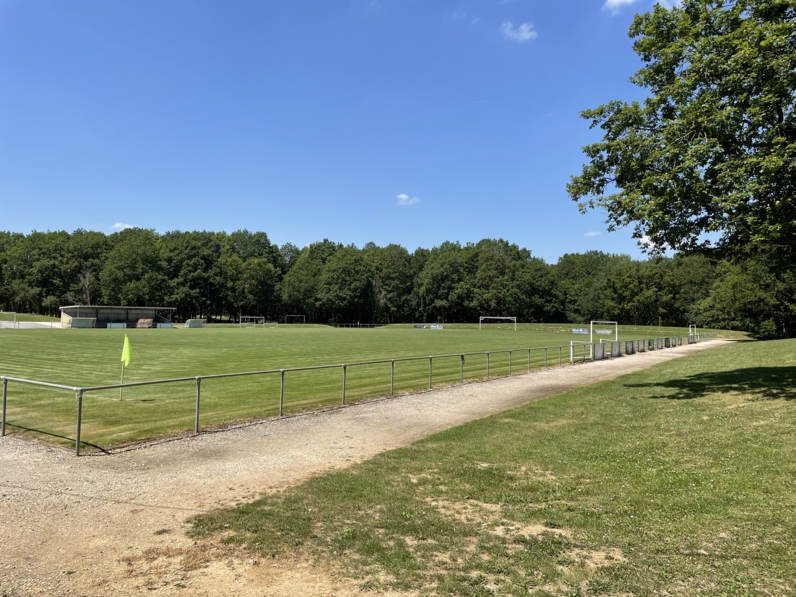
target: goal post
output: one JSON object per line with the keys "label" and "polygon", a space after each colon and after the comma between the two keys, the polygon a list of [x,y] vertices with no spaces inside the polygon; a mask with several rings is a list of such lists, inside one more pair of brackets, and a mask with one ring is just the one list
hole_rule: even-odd
{"label": "goal post", "polygon": [[514,326],[514,331],[517,331],[517,317],[492,316],[479,316],[479,330],[482,329],[482,323],[486,320],[497,320],[508,321],[513,322]]}
{"label": "goal post", "polygon": [[12,311],[4,311],[0,310],[0,327],[5,327],[3,322],[7,322],[11,324],[9,327],[14,328],[18,327],[17,317],[17,313]]}
{"label": "goal post", "polygon": [[265,327],[265,317],[259,316],[239,316],[239,328],[255,328],[260,326]]}
{"label": "goal post", "polygon": [[579,341],[570,341],[570,363],[574,364],[576,357],[575,352],[576,346],[581,346],[585,347],[588,346],[588,357],[585,356],[585,348],[583,349],[582,354],[583,359],[588,358],[589,360],[593,360],[593,345],[591,342]]}
{"label": "goal post", "polygon": [[[595,324],[602,325],[610,325],[614,326],[614,331],[615,341],[618,341],[618,322],[614,321],[596,320],[592,320],[590,323],[590,343],[593,343],[593,338],[595,330]],[[596,334],[605,334],[606,332],[610,335],[612,330],[598,329]]]}
{"label": "goal post", "polygon": [[301,314],[293,314],[291,315],[285,315],[285,324],[296,323],[306,324],[306,316]]}

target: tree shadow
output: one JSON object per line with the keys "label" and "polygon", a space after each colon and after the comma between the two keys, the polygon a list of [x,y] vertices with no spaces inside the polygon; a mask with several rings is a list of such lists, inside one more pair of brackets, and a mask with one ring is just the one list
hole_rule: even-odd
{"label": "tree shadow", "polygon": [[655,383],[635,384],[625,384],[628,388],[650,389],[657,388],[669,390],[672,392],[648,397],[652,399],[686,400],[699,398],[716,393],[742,393],[756,399],[771,400],[776,399],[791,400],[796,398],[796,367],[752,367],[720,372],[705,372],[682,378]]}

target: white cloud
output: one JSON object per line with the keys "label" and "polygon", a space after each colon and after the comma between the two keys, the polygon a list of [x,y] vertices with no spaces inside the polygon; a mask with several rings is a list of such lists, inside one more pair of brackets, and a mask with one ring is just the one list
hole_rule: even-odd
{"label": "white cloud", "polygon": [[418,197],[411,197],[406,194],[401,193],[397,197],[397,204],[403,206],[414,205],[420,202],[422,200]]}
{"label": "white cloud", "polygon": [[606,0],[605,4],[603,5],[603,9],[611,11],[613,14],[617,14],[623,6],[632,4],[637,0]]}
{"label": "white cloud", "polygon": [[113,225],[113,229],[118,231],[130,228],[133,228],[134,226],[129,224],[118,222]]}
{"label": "white cloud", "polygon": [[585,234],[586,237],[593,237],[600,236],[601,234],[601,232],[597,231],[590,231]]}
{"label": "white cloud", "polygon": [[534,29],[533,23],[522,23],[516,29],[513,25],[511,21],[506,21],[501,25],[501,30],[506,38],[521,43],[523,43],[536,38],[539,34]]}

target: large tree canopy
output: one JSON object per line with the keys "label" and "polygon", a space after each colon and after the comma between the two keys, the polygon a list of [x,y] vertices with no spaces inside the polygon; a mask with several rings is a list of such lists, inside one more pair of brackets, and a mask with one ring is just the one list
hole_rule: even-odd
{"label": "large tree canopy", "polygon": [[645,64],[630,81],[651,92],[643,103],[614,101],[593,110],[584,111],[581,115],[605,132],[601,141],[583,148],[589,160],[580,175],[572,178],[567,190],[583,211],[597,207],[607,210],[609,230],[634,224],[634,237],[645,240],[653,250],[743,249],[751,246],[796,245],[796,19],[795,0],[684,0],[679,8],[666,9],[657,5],[652,12],[636,16],[630,30],[635,50]]}

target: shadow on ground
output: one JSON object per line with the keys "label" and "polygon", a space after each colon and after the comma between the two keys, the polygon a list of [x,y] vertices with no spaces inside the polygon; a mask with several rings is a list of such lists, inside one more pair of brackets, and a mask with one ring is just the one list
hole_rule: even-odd
{"label": "shadow on ground", "polygon": [[[37,435],[46,437],[50,437],[65,440],[70,443],[74,444],[75,440],[73,437],[64,436],[42,430],[9,423],[7,423],[7,427],[10,429],[14,428],[31,434],[35,436]],[[81,447],[86,446],[100,451],[105,454],[111,454],[106,449],[98,445],[85,441],[81,439]],[[0,597],[4,597],[4,594],[0,592]],[[60,446],[65,448],[67,446]]]}
{"label": "shadow on ground", "polygon": [[731,371],[702,373],[687,377],[658,383],[632,384],[624,384],[629,388],[634,388],[650,390],[660,389],[669,391],[663,394],[647,396],[648,398],[682,400],[700,398],[711,394],[720,393],[746,394],[755,399],[778,399],[791,400],[796,398],[796,367],[751,367]]}

